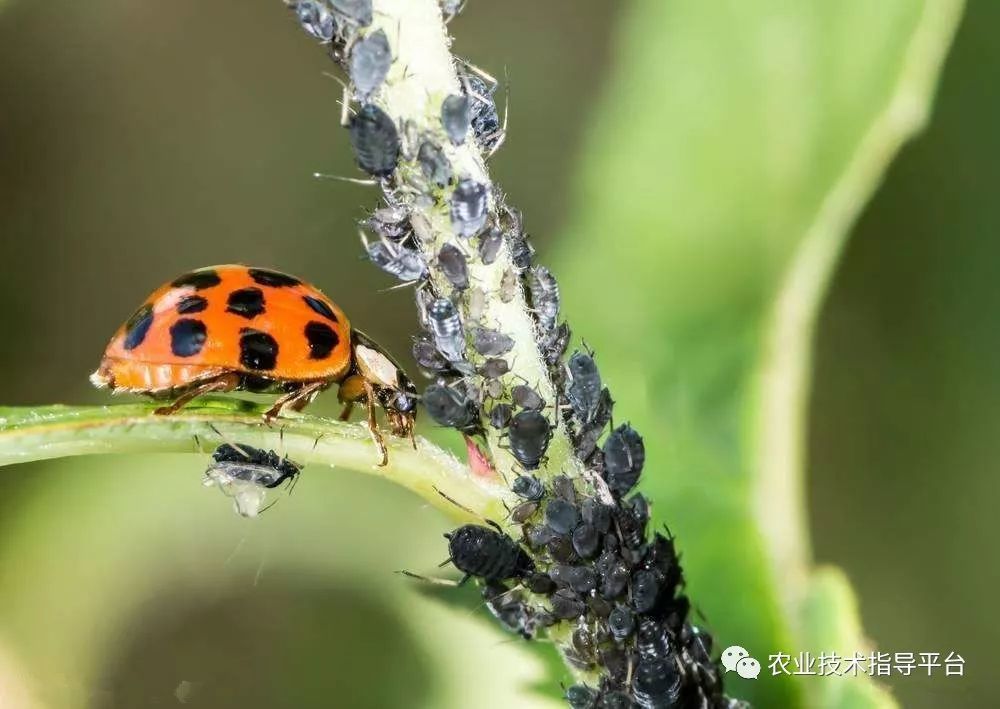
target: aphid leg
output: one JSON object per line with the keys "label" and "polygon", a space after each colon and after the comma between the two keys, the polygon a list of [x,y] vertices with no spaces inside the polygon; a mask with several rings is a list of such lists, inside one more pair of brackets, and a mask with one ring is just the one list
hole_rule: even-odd
{"label": "aphid leg", "polygon": [[232,373],[227,373],[201,382],[182,394],[169,405],[157,408],[154,413],[158,415],[169,415],[174,414],[197,397],[211,392],[226,392],[235,390],[239,384],[239,375]]}
{"label": "aphid leg", "polygon": [[249,459],[250,457],[249,453],[237,443],[228,436],[224,434],[213,424],[209,422],[209,426],[222,442],[227,444],[240,453],[245,458]]}
{"label": "aphid leg", "polygon": [[453,580],[436,578],[423,576],[406,570],[399,570],[397,573],[413,579],[432,584],[450,587],[457,587],[461,585],[461,583]]}
{"label": "aphid leg", "polygon": [[435,486],[432,486],[437,493],[446,500],[460,509],[477,518],[480,516],[469,508],[462,504],[439,489]]}

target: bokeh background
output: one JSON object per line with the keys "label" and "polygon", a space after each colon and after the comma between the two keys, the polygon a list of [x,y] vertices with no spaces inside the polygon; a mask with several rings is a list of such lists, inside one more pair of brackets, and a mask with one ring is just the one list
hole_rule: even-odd
{"label": "bokeh background", "polygon": [[[0,7],[0,293],[4,404],[105,402],[86,382],[110,333],[155,285],[191,267],[237,261],[278,267],[314,281],[389,349],[405,355],[415,322],[410,295],[360,259],[354,222],[377,200],[372,189],[310,178],[314,171],[354,175],[346,137],[338,127],[340,86],[321,73],[331,67],[277,1],[9,0]],[[203,461],[189,455],[68,460],[6,468],[0,482],[0,664],[25,680],[42,706],[100,709],[188,704],[201,707],[532,707],[526,686],[543,680],[542,662],[493,628],[481,611],[447,609],[390,573],[398,568],[430,569],[441,559],[447,522],[412,496],[365,476],[320,470],[304,476],[294,494],[254,523],[229,515],[227,501],[199,487]],[[892,690],[906,707],[979,707],[993,702],[990,672],[1000,637],[993,604],[999,568],[995,519],[1000,333],[993,322],[1000,305],[997,199],[1000,49],[994,39],[1000,6],[983,0],[970,3],[944,70],[930,128],[902,152],[855,228],[821,316],[810,413],[807,479],[811,532],[816,559],[841,566],[856,587],[866,633],[884,650],[961,652],[968,664],[964,679],[892,678]],[[493,174],[524,213],[542,258],[567,247],[573,187],[593,109],[625,48],[616,43],[619,3],[572,0],[471,2],[453,25],[457,52],[511,83],[508,143],[492,161]],[[566,309],[579,334],[616,324],[615,313],[574,314],[571,299]],[[630,274],[611,271],[601,288],[614,288]],[[629,332],[628,337],[656,340],[656,333]],[[656,199],[656,184],[634,184]]]}

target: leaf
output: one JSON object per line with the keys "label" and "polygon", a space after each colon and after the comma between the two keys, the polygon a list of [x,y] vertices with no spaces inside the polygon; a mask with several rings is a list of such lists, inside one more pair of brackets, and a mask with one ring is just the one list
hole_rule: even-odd
{"label": "leaf", "polygon": [[[820,591],[829,580],[812,578],[803,489],[803,438],[813,333],[819,307],[849,230],[901,144],[923,126],[939,70],[961,12],[961,1],[799,2],[698,3],[637,0],[625,13],[616,37],[618,61],[593,120],[575,190],[576,204],[557,250],[555,268],[563,286],[564,308],[576,332],[597,350],[600,367],[616,398],[616,418],[630,419],[646,437],[648,457],[642,486],[656,504],[655,517],[678,534],[691,594],[717,638],[717,648],[739,643],[766,667],[758,682],[727,675],[729,691],[762,706],[838,706],[845,687],[840,678],[769,677],[766,658],[770,653],[854,649],[865,647],[846,581],[833,597]],[[806,633],[819,615],[844,630],[843,649],[813,645],[826,638]],[[857,706],[892,706],[886,694],[855,681]]]}

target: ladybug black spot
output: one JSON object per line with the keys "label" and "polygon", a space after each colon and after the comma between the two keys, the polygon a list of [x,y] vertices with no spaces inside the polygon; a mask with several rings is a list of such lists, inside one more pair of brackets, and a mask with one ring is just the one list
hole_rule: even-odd
{"label": "ladybug black spot", "polygon": [[272,336],[266,333],[248,328],[241,329],[239,362],[248,369],[259,370],[270,370],[275,367],[278,353],[278,343]]}
{"label": "ladybug black spot", "polygon": [[178,314],[191,314],[204,311],[208,307],[208,302],[204,297],[196,295],[186,295],[179,300],[176,306],[176,310]]}
{"label": "ladybug black spot", "polygon": [[326,324],[314,321],[310,321],[305,328],[305,335],[308,341],[310,352],[310,359],[318,360],[327,358],[331,352],[339,343],[339,337],[335,331]]}
{"label": "ladybug black spot", "polygon": [[124,349],[131,350],[139,346],[144,340],[153,320],[153,307],[149,304],[145,304],[130,317],[125,326]]}
{"label": "ladybug black spot", "polygon": [[257,283],[261,285],[273,287],[289,287],[299,285],[300,281],[292,276],[268,269],[250,268],[248,271],[252,279]]}
{"label": "ladybug black spot", "polygon": [[182,318],[170,327],[171,343],[171,350],[177,357],[190,357],[198,354],[203,347],[207,336],[207,329],[205,323],[199,320],[190,318]]}
{"label": "ladybug black spot", "polygon": [[263,292],[258,288],[244,288],[232,292],[229,296],[227,302],[227,312],[235,314],[248,319],[252,319],[265,311],[265,302]]}
{"label": "ladybug black spot", "polygon": [[221,283],[221,279],[215,271],[210,269],[205,269],[191,272],[180,277],[173,281],[171,285],[176,288],[187,287],[192,287],[196,290],[202,290],[216,286]]}
{"label": "ladybug black spot", "polygon": [[307,306],[315,312],[335,323],[339,321],[335,314],[328,304],[317,298],[304,294],[303,299]]}

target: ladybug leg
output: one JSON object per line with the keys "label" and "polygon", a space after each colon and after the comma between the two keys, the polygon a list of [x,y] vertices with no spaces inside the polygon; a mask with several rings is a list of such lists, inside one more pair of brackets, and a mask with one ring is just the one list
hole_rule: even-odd
{"label": "ladybug leg", "polygon": [[158,415],[169,415],[174,414],[197,397],[212,392],[225,392],[232,391],[238,388],[240,382],[239,375],[232,373],[226,373],[214,378],[203,381],[181,395],[170,404],[156,409],[154,413]]}
{"label": "ladybug leg", "polygon": [[314,399],[316,395],[326,387],[327,381],[315,381],[306,383],[278,398],[270,409],[264,413],[264,420],[269,423],[279,416],[285,409],[300,411]]}
{"label": "ladybug leg", "polygon": [[382,467],[388,463],[388,453],[382,436],[378,428],[376,417],[375,400],[375,393],[372,384],[366,380],[363,381],[366,395],[366,401],[368,424],[371,436],[379,450],[381,458],[377,466]]}
{"label": "ladybug leg", "polygon": [[340,420],[345,421],[350,417],[355,402],[362,399],[366,396],[366,392],[364,384],[364,378],[357,373],[346,378],[340,385],[338,393],[338,400],[345,404],[340,416]]}

